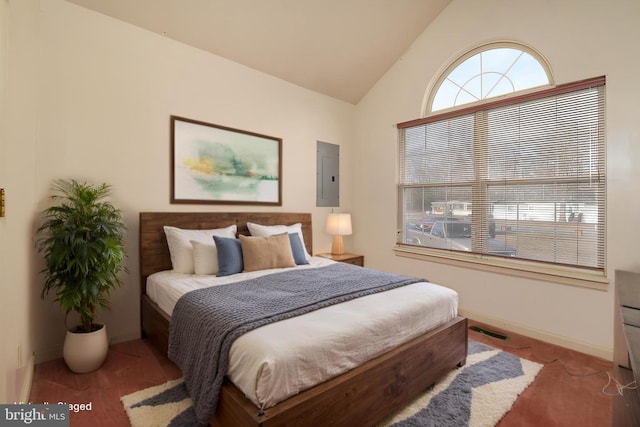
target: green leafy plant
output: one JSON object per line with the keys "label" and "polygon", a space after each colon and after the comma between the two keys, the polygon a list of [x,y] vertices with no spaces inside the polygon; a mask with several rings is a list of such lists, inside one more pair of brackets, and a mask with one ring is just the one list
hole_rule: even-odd
{"label": "green leafy plant", "polygon": [[111,290],[121,284],[120,273],[126,270],[123,264],[125,258],[124,241],[125,228],[122,213],[109,202],[103,200],[110,195],[111,187],[106,184],[96,186],[71,180],[55,180],[52,186],[53,194],[51,198],[56,204],[43,211],[43,222],[37,232],[39,238],[37,242],[38,251],[44,254],[46,268],[42,271],[46,276],[41,296],[43,298],[50,292],[55,292],[55,301],[59,302],[67,315],[72,311],[78,312],[82,324],[73,332],[90,332],[100,327],[94,323],[95,313],[98,308],[109,308],[110,304],[108,297]]}

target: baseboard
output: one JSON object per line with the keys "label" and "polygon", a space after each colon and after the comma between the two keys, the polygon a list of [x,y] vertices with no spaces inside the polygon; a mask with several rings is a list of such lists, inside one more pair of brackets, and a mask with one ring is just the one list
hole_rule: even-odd
{"label": "baseboard", "polygon": [[36,352],[35,357],[35,364],[39,364],[48,361],[58,359],[63,357],[63,346],[61,345],[42,351]]}
{"label": "baseboard", "polygon": [[141,338],[141,334],[139,330],[138,332],[124,334],[116,336],[110,337],[110,344],[114,344],[124,342],[136,340]]}
{"label": "baseboard", "polygon": [[[63,357],[63,345],[62,341],[59,346],[54,347],[47,350],[41,351],[36,354],[37,358],[35,362],[37,364],[47,361],[58,359]],[[109,336],[109,345],[113,344],[140,339],[141,335],[139,331],[115,336]]]}
{"label": "baseboard", "polygon": [[530,337],[535,339],[583,353],[611,361],[613,360],[613,349],[600,347],[596,346],[544,331],[515,323],[498,318],[473,311],[460,309],[459,314],[469,319],[489,325],[507,331]]}
{"label": "baseboard", "polygon": [[17,370],[16,375],[16,385],[19,391],[19,396],[20,402],[29,402],[29,399],[32,385],[34,372],[35,358],[33,354],[31,354],[25,365]]}

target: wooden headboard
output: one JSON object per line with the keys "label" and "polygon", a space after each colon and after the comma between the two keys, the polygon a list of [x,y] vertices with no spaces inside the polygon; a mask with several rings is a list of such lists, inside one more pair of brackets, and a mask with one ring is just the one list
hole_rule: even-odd
{"label": "wooden headboard", "polygon": [[222,228],[234,224],[238,227],[238,234],[250,235],[245,223],[252,222],[264,225],[289,225],[301,222],[305,245],[308,252],[312,254],[312,225],[310,213],[288,213],[272,212],[266,213],[244,212],[199,212],[195,213],[173,212],[140,212],[140,259],[141,295],[146,294],[146,279],[152,273],[165,270],[171,270],[172,266],[163,226],[172,226],[187,229],[207,229]]}

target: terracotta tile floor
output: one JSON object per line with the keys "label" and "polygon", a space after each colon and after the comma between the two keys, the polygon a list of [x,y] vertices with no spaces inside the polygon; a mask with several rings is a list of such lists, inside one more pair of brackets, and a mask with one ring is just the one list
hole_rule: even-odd
{"label": "terracotta tile floor", "polygon": [[[614,374],[612,362],[570,350],[517,334],[510,333],[493,327],[470,321],[469,325],[476,325],[508,335],[509,339],[504,341],[469,330],[469,338],[504,350],[521,357],[543,364],[544,366],[534,381],[519,397],[512,408],[498,424],[498,427],[526,426],[599,427],[611,426],[612,397],[601,392],[609,380],[608,373]],[[605,390],[611,393],[615,392],[615,386],[610,386]]]}
{"label": "terracotta tile floor", "polygon": [[91,403],[91,411],[70,412],[70,427],[107,427],[130,426],[129,421],[120,401],[121,396],[177,378],[181,376],[180,370],[164,356],[159,353],[147,340],[137,340],[128,342],[112,345],[105,362],[99,370],[86,374],[75,374],[69,371],[62,359],[36,364],[30,399],[32,403],[52,402],[81,403]]}
{"label": "terracotta tile floor", "polygon": [[[511,337],[504,341],[469,330],[470,338],[545,365],[534,381],[522,394],[512,408],[499,423],[498,427],[525,426],[607,427],[611,425],[612,397],[603,394],[602,390],[608,380],[607,372],[612,372],[612,363],[526,337],[502,331]],[[180,371],[164,356],[158,352],[145,339],[112,345],[104,366],[96,372],[81,375],[71,373],[61,359],[36,365],[30,400],[34,403],[48,402],[91,403],[91,410],[71,414],[71,427],[108,427],[129,426],[128,419],[119,400],[120,396],[180,377]],[[470,320],[470,325],[485,326]],[[486,327],[495,331],[501,331],[493,327]]]}

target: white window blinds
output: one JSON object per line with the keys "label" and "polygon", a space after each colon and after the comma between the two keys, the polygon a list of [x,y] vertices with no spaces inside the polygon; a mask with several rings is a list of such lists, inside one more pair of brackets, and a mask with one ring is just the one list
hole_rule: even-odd
{"label": "white window blinds", "polygon": [[[399,124],[399,195],[402,229],[402,244],[517,258],[594,269],[605,269],[605,181],[604,102],[605,78],[601,77]],[[432,227],[437,224],[438,233],[432,233]]]}

